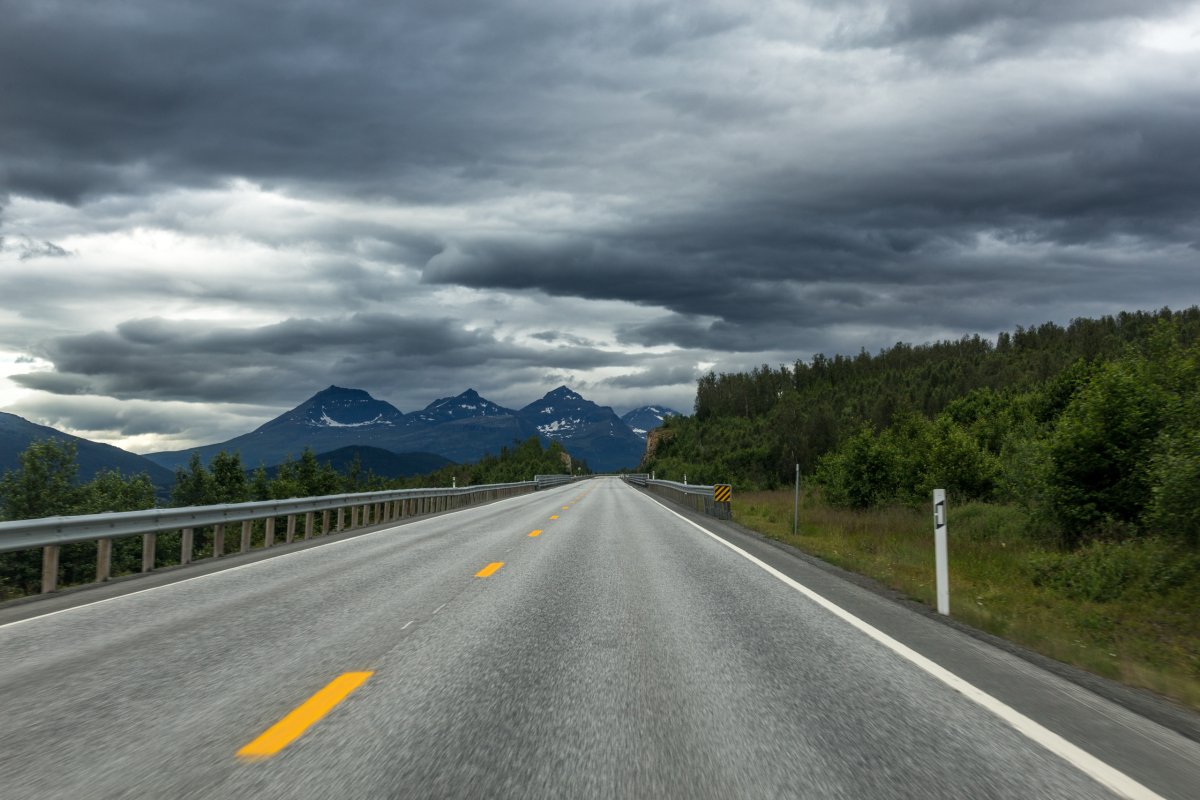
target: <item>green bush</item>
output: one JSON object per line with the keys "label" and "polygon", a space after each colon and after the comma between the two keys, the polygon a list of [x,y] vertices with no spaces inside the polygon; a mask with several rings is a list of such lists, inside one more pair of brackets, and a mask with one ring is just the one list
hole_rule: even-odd
{"label": "green bush", "polygon": [[1124,359],[1099,368],[1085,387],[1075,394],[1057,421],[1050,443],[1050,467],[1048,474],[1048,499],[1070,545],[1083,541],[1109,522],[1132,523],[1140,517],[1149,496],[1148,455],[1166,417],[1168,395],[1147,379],[1138,359]]}
{"label": "green bush", "polygon": [[836,451],[822,458],[817,469],[818,480],[824,484],[827,499],[835,505],[857,508],[867,508],[891,499],[896,491],[898,467],[894,451],[887,442],[876,436],[869,425],[864,425]]}
{"label": "green bush", "polygon": [[1176,544],[1160,538],[1152,537],[1121,542],[1096,541],[1070,553],[1052,553],[1034,557],[1029,564],[1034,584],[1055,589],[1072,598],[1106,603],[1125,597],[1162,595],[1188,583],[1200,583],[1200,555],[1183,549]]}

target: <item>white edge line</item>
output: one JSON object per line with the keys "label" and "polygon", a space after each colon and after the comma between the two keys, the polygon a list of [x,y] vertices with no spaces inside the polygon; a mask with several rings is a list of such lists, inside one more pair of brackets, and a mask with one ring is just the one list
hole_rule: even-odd
{"label": "white edge line", "polygon": [[1066,761],[1105,787],[1130,800],[1165,800],[1160,795],[989,694],[912,649],[754,556],[649,496],[642,495],[649,500],[749,561],[932,676],[992,713],[1027,737]]}
{"label": "white edge line", "polygon": [[401,630],[405,630],[406,629],[413,624],[414,620],[409,620],[406,624],[402,626]]}
{"label": "white edge line", "polygon": [[[286,557],[310,553],[321,548],[349,542],[392,531],[404,527],[408,527],[410,523],[402,525],[395,525],[379,530],[347,537],[337,537],[337,532],[332,532],[321,537],[311,537],[309,543],[324,537],[326,542],[284,553],[280,553],[248,563],[233,566],[200,575],[184,578],[159,585],[117,595],[70,607],[0,624],[0,629],[44,619],[61,614],[92,607],[109,602],[156,590],[169,588],[193,581],[225,574],[250,567],[254,567]],[[525,497],[541,500],[545,496],[539,497],[534,494],[505,498],[480,506],[453,509],[424,519],[434,519],[451,514],[483,510],[487,507],[506,500],[516,500]],[[426,520],[413,518],[412,522],[418,523]],[[235,557],[241,553],[231,553],[226,558]]]}

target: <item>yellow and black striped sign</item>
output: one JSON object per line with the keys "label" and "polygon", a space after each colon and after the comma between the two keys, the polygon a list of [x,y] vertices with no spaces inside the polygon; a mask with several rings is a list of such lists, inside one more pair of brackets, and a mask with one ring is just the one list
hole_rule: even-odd
{"label": "yellow and black striped sign", "polygon": [[732,489],[731,485],[725,484],[718,484],[714,486],[714,501],[719,502],[731,502]]}

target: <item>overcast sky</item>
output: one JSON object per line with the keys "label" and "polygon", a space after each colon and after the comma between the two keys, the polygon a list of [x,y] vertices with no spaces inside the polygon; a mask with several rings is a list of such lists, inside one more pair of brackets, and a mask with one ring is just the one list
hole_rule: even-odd
{"label": "overcast sky", "polygon": [[471,386],[499,403],[520,407],[563,382],[618,411],[649,402],[691,411],[696,374],[913,342],[1135,309],[1200,303],[1200,4],[1149,0],[930,0],[777,2],[561,2],[369,0],[43,2],[0,0],[0,410],[140,452],[218,441],[248,430],[330,384],[360,387],[408,412]]}

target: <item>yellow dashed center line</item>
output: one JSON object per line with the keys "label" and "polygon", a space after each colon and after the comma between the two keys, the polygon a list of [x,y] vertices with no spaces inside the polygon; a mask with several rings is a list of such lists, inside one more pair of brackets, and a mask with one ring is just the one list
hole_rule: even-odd
{"label": "yellow dashed center line", "polygon": [[556,520],[559,518],[558,515],[552,515],[548,518],[551,520]]}
{"label": "yellow dashed center line", "polygon": [[543,531],[541,529],[537,529],[532,531],[527,535],[530,537],[536,537],[540,535]]}
{"label": "yellow dashed center line", "polygon": [[569,506],[564,506],[563,505],[562,510],[569,510]]}
{"label": "yellow dashed center line", "polygon": [[476,577],[483,578],[489,577],[501,568],[504,564],[504,562],[492,562],[476,573]]}
{"label": "yellow dashed center line", "polygon": [[336,678],[306,701],[237,752],[237,757],[246,760],[262,760],[274,756],[300,736],[374,674],[368,671],[345,673]]}

